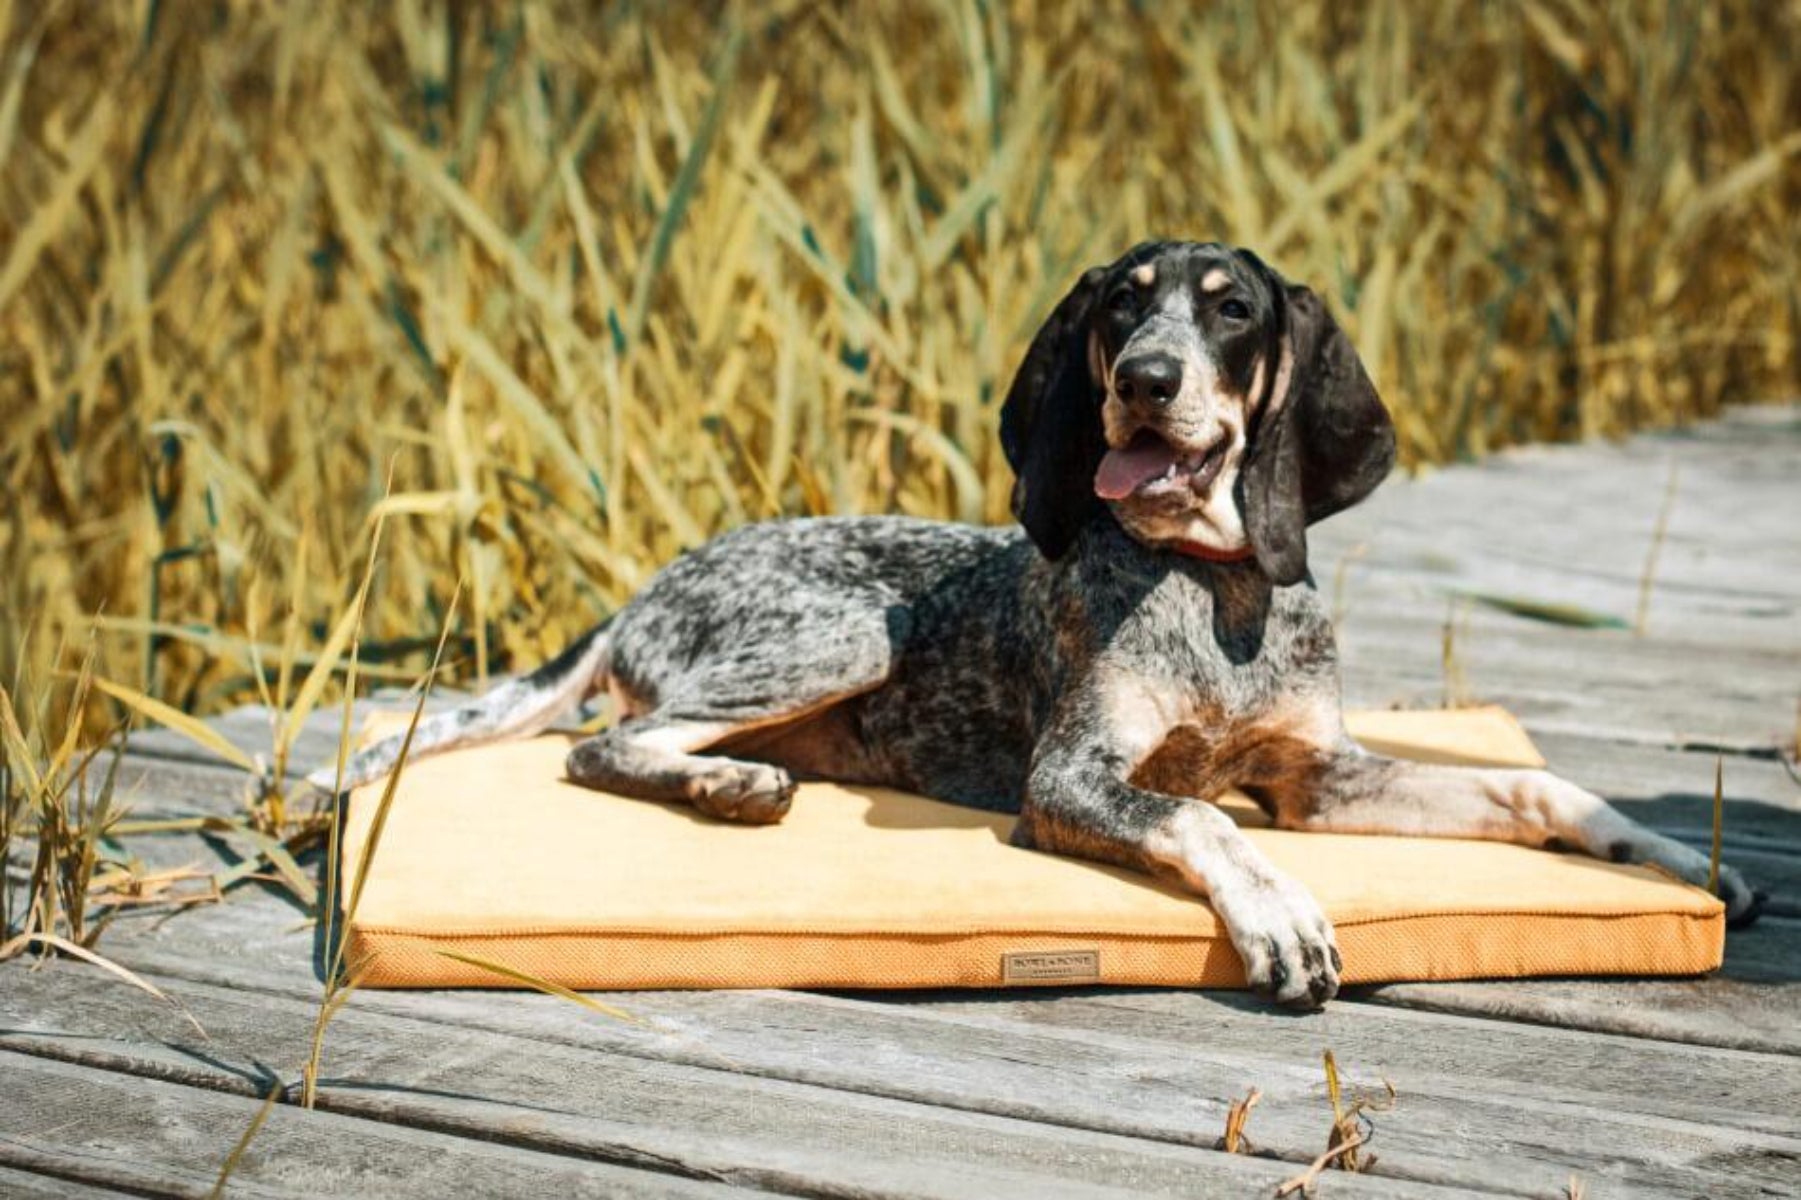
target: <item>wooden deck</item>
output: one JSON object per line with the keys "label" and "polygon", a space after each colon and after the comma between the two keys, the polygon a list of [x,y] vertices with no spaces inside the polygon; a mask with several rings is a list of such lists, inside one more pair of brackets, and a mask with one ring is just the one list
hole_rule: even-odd
{"label": "wooden deck", "polygon": [[[1707,843],[1715,753],[1724,753],[1727,855],[1772,896],[1762,923],[1729,937],[1726,968],[1703,981],[1410,984],[1355,990],[1318,1015],[1283,1015],[1240,995],[1151,989],[909,994],[658,993],[615,998],[654,1025],[627,1025],[538,994],[361,993],[330,1028],[319,1111],[278,1105],[231,1181],[233,1194],[425,1196],[562,1191],[611,1195],[707,1194],[735,1186],[814,1196],[1266,1195],[1324,1148],[1329,1119],[1319,1055],[1330,1047],[1353,1086],[1392,1081],[1399,1101],[1375,1119],[1375,1174],[1324,1177],[1322,1196],[1562,1195],[1574,1176],[1587,1196],[1801,1195],[1801,789],[1780,751],[1793,747],[1801,689],[1801,409],[1744,411],[1704,428],[1611,446],[1527,450],[1384,489],[1372,503],[1315,531],[1314,569],[1340,609],[1348,700],[1359,705],[1435,705],[1445,698],[1444,625],[1452,612],[1462,696],[1505,703],[1524,718],[1556,768],[1685,841]],[[220,905],[119,921],[100,949],[180,998],[211,1035],[83,964],[0,965],[0,1195],[204,1193],[272,1085],[297,1080],[319,995],[317,935],[285,892],[249,888]],[[139,817],[236,812],[243,777],[165,734],[136,740],[125,782]],[[1448,596],[1453,590],[1574,605],[1631,620],[1674,464],[1675,484],[1643,635],[1546,623]],[[221,862],[218,847],[184,835],[134,840],[160,863]],[[1230,1101],[1261,1089],[1246,1131],[1261,1157],[1217,1150]],[[236,742],[267,746],[264,717],[245,710],[217,722]],[[308,731],[303,766],[330,752],[331,724]]]}

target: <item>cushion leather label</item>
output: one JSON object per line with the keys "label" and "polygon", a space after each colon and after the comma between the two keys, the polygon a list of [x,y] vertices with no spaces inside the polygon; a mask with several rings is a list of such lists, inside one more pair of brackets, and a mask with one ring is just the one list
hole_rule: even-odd
{"label": "cushion leather label", "polygon": [[1100,981],[1099,949],[1073,949],[1071,950],[1016,952],[1002,954],[1002,982],[1007,983],[1050,982],[1068,983]]}

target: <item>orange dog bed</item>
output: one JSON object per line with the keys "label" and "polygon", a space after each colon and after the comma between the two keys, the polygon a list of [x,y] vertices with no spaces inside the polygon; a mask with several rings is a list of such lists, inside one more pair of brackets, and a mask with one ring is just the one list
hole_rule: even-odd
{"label": "orange dog bed", "polygon": [[[1241,962],[1205,900],[1128,871],[1010,847],[1011,818],[881,789],[803,784],[785,821],[768,827],[718,823],[687,808],[605,796],[562,780],[568,735],[552,735],[427,758],[405,768],[349,934],[349,957],[372,987],[515,986],[508,977],[447,955],[469,956],[573,988],[815,987],[886,988],[1091,983],[1242,988]],[[1723,949],[1723,905],[1709,894],[1650,869],[1495,843],[1287,832],[1271,829],[1246,799],[1223,802],[1275,864],[1311,889],[1336,927],[1346,983],[1551,975],[1691,975],[1718,967]],[[1500,709],[1351,714],[1351,732],[1373,750],[1430,761],[1538,767],[1543,762],[1519,725]],[[343,839],[346,891],[369,838],[382,783],[354,794]]]}

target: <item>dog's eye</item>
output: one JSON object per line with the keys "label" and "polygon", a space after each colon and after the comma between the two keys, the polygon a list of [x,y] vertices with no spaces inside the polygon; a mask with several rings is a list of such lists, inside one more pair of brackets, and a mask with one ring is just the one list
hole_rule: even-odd
{"label": "dog's eye", "polygon": [[1220,305],[1219,312],[1230,320],[1241,321],[1249,319],[1251,315],[1249,307],[1242,301],[1237,299],[1228,299]]}
{"label": "dog's eye", "polygon": [[1137,295],[1131,287],[1122,287],[1117,289],[1109,296],[1107,304],[1110,311],[1115,314],[1128,315],[1135,311],[1137,306]]}

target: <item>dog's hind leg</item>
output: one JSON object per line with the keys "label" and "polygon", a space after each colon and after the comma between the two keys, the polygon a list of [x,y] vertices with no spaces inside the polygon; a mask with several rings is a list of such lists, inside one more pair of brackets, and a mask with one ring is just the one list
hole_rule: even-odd
{"label": "dog's hind leg", "polygon": [[687,802],[711,816],[750,823],[768,823],[780,820],[790,807],[795,785],[790,773],[778,766],[695,753],[744,728],[727,722],[673,718],[652,715],[628,720],[576,745],[567,757],[566,768],[570,780],[595,789],[646,800]]}
{"label": "dog's hind leg", "polygon": [[760,716],[732,715],[680,715],[697,711],[695,707],[672,706],[628,719],[577,744],[568,755],[565,768],[571,781],[596,789],[638,799],[687,802],[710,816],[749,823],[773,823],[787,813],[796,787],[792,774],[782,765],[700,752],[762,729],[796,723],[868,688],[859,686],[845,692],[782,706]]}
{"label": "dog's hind leg", "polygon": [[[901,611],[841,597],[814,597],[810,613],[755,610],[737,613],[729,641],[711,624],[703,634],[690,624],[678,634],[657,624],[643,630],[628,619],[616,648],[614,684],[624,715],[616,725],[574,746],[565,763],[570,781],[636,799],[686,802],[714,817],[751,823],[773,823],[786,815],[795,787],[790,767],[835,778],[852,777],[863,752],[858,735],[845,723],[820,722],[833,731],[831,745],[812,739],[804,756],[783,751],[783,736],[845,701],[884,684],[907,622]],[[687,652],[693,641],[705,646],[704,652]]]}

